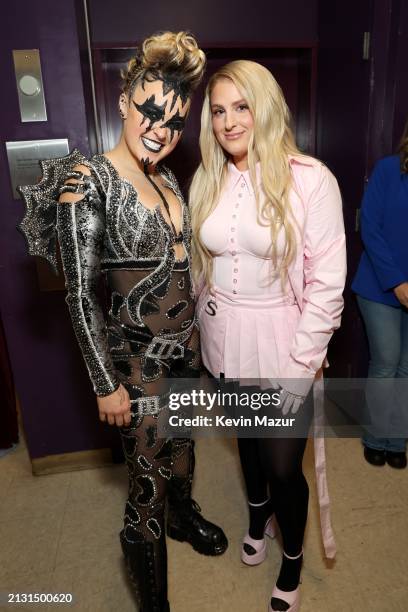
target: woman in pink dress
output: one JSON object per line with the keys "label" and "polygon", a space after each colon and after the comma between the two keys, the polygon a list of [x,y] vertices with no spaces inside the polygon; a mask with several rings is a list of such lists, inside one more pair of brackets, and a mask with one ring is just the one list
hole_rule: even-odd
{"label": "woman in pink dress", "polygon": [[[307,516],[309,491],[302,469],[302,461],[312,414],[312,384],[324,363],[330,338],[340,323],[346,267],[344,230],[341,199],[336,180],[321,162],[299,152],[289,125],[290,115],[281,90],[270,72],[259,64],[248,61],[235,61],[223,67],[209,80],[202,112],[200,142],[202,161],[194,177],[190,195],[194,241],[194,263],[197,286],[201,287],[197,310],[199,319],[204,364],[214,377],[234,380],[255,379],[259,386],[280,389],[279,406],[283,414],[293,417],[300,426],[290,438],[283,428],[272,438],[238,438],[239,451],[249,502],[249,529],[242,546],[242,561],[254,566],[265,559],[265,533],[271,533],[271,518],[274,514],[282,534],[283,548],[282,564],[268,609],[296,612],[300,607],[299,585],[303,554],[303,539]],[[334,544],[327,528],[324,537],[327,556],[334,556]],[[323,480],[319,492],[327,507],[327,492]]]}

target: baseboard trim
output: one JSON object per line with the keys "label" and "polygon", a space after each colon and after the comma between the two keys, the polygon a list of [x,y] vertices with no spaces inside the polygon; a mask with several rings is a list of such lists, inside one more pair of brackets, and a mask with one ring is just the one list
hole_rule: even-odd
{"label": "baseboard trim", "polygon": [[112,465],[112,453],[110,448],[98,449],[68,453],[51,455],[33,459],[31,461],[33,475],[43,475],[80,470],[87,469],[92,469]]}

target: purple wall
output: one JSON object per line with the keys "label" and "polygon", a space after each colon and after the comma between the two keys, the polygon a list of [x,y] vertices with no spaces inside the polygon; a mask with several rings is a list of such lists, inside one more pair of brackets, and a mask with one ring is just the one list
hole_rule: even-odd
{"label": "purple wall", "polygon": [[[89,153],[78,45],[74,0],[33,2],[29,0],[14,0],[2,14],[0,44],[0,74],[3,92],[1,121],[2,141],[0,151],[1,204],[0,209],[1,242],[0,251],[0,306],[16,385],[21,404],[23,420],[29,451],[32,458],[53,454],[107,446],[107,433],[98,423],[94,396],[78,349],[74,340],[63,292],[39,292],[35,260],[27,256],[25,241],[16,228],[23,215],[22,200],[14,201],[12,196],[4,141],[68,137],[70,147],[78,146],[84,154]],[[48,122],[21,123],[13,65],[12,49],[40,48],[47,106]]]}
{"label": "purple wall", "polygon": [[[319,1],[319,35],[317,155],[330,166],[338,179],[343,197],[348,249],[348,280],[345,295],[346,302],[341,329],[336,333],[329,350],[329,359],[333,365],[328,374],[344,376],[364,376],[367,365],[367,343],[355,300],[350,288],[362,251],[360,235],[356,228],[356,213],[360,207],[366,180],[378,159],[393,152],[400,137],[405,119],[408,115],[408,82],[406,76],[406,59],[408,55],[408,3],[404,0],[362,0],[357,3],[352,0]],[[370,31],[371,40],[369,60],[362,57],[363,34]]]}
{"label": "purple wall", "polygon": [[[369,109],[370,61],[363,59],[363,32],[371,30],[371,0],[362,0],[356,3],[352,0],[335,0],[331,2],[319,0],[319,22],[317,138],[317,156],[327,164],[336,176],[342,193],[347,238],[348,268],[353,273],[361,250],[359,234],[355,230],[355,216],[363,192],[366,167],[368,113]],[[349,288],[351,273],[345,293],[345,306],[341,328],[336,333],[329,346],[330,376],[353,376],[366,361],[366,353],[354,298]],[[350,344],[352,337],[356,343],[353,350]]]}
{"label": "purple wall", "polygon": [[408,46],[408,3],[404,0],[375,0],[373,13],[371,85],[370,113],[368,135],[368,154],[367,159],[369,172],[378,159],[395,151],[401,136],[405,122],[408,117],[408,91],[407,68]]}
{"label": "purple wall", "polygon": [[393,148],[399,142],[405,124],[408,119],[408,88],[407,69],[408,47],[408,2],[401,0],[399,10],[399,18],[397,24],[397,28],[394,34],[398,42],[395,60],[394,59],[396,73],[393,126]]}
{"label": "purple wall", "polygon": [[314,42],[317,37],[317,0],[292,0],[284,2],[277,0],[235,0],[231,2],[216,0],[158,0],[154,2],[137,2],[133,0],[89,0],[93,44],[102,44],[126,42],[127,43],[140,41],[153,32],[161,30],[189,30],[195,34],[202,45],[208,46],[215,43],[255,43],[296,44],[300,42]]}

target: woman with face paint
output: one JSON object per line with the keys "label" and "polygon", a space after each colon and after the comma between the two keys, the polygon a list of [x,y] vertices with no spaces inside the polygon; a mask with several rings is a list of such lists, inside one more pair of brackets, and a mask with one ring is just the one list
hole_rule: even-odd
{"label": "woman with face paint", "polygon": [[[251,61],[235,61],[218,70],[209,80],[202,112],[200,142],[202,161],[193,179],[190,195],[193,233],[193,268],[200,293],[197,308],[204,365],[214,377],[233,380],[241,392],[257,381],[256,390],[273,389],[278,397],[281,414],[294,418],[293,430],[283,427],[264,429],[259,438],[239,438],[238,445],[249,505],[249,530],[243,541],[241,554],[243,563],[255,566],[266,558],[265,534],[272,535],[275,518],[282,534],[283,552],[281,567],[268,607],[269,611],[298,611],[300,604],[299,584],[303,555],[303,540],[308,508],[308,485],[302,472],[302,460],[312,416],[312,383],[323,364],[331,335],[339,325],[343,305],[342,294],[345,278],[345,243],[341,199],[335,178],[323,164],[299,152],[289,125],[289,111],[277,82],[266,68]],[[315,439],[315,449],[321,517],[326,555],[333,558],[336,549],[331,531],[324,466],[324,439]],[[279,417],[279,410],[272,404],[268,416]]]}
{"label": "woman with face paint", "polygon": [[[85,159],[77,150],[66,158],[44,162],[44,177],[40,185],[21,188],[29,210],[21,226],[29,241],[31,252],[45,256],[55,265],[55,236],[46,236],[54,208],[46,206],[60,193],[57,209],[57,229],[68,293],[67,299],[75,331],[96,393],[100,419],[120,428],[129,475],[129,496],[126,504],[121,543],[130,573],[138,593],[141,612],[163,612],[170,610],[167,595],[167,560],[164,518],[165,502],[167,497],[167,534],[180,541],[187,541],[200,553],[217,556],[227,549],[227,541],[222,529],[204,519],[191,495],[194,461],[193,443],[188,439],[161,439],[157,432],[158,417],[168,406],[168,378],[197,376],[200,368],[199,340],[194,311],[194,297],[190,273],[190,225],[189,214],[173,173],[160,163],[175,147],[181,138],[193,91],[203,76],[205,57],[192,36],[184,32],[168,32],[145,39],[141,51],[129,63],[118,105],[124,125],[118,145],[108,153]],[[105,318],[97,295],[102,276],[106,281],[109,297],[109,312]]]}

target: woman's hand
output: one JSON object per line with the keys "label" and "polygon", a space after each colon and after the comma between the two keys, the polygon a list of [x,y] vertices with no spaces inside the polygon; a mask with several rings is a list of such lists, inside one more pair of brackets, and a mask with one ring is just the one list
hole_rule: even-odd
{"label": "woman's hand", "polygon": [[293,394],[282,387],[280,394],[280,407],[283,415],[292,414],[296,414],[299,410],[303,404],[305,400],[305,396]]}
{"label": "woman's hand", "polygon": [[394,288],[393,290],[395,295],[401,304],[407,308],[408,308],[408,282],[404,282]]}
{"label": "woman's hand", "polygon": [[295,414],[297,413],[303,404],[306,398],[306,395],[304,395],[293,393],[284,388],[276,379],[269,379],[269,382],[271,389],[279,391],[279,403],[278,408],[282,410],[282,414],[286,415],[290,413]]}
{"label": "woman's hand", "polygon": [[116,424],[118,426],[129,425],[131,420],[131,405],[129,395],[127,391],[121,383],[117,390],[106,396],[97,396],[97,401],[99,412],[99,417],[102,422],[107,420],[110,425]]}

